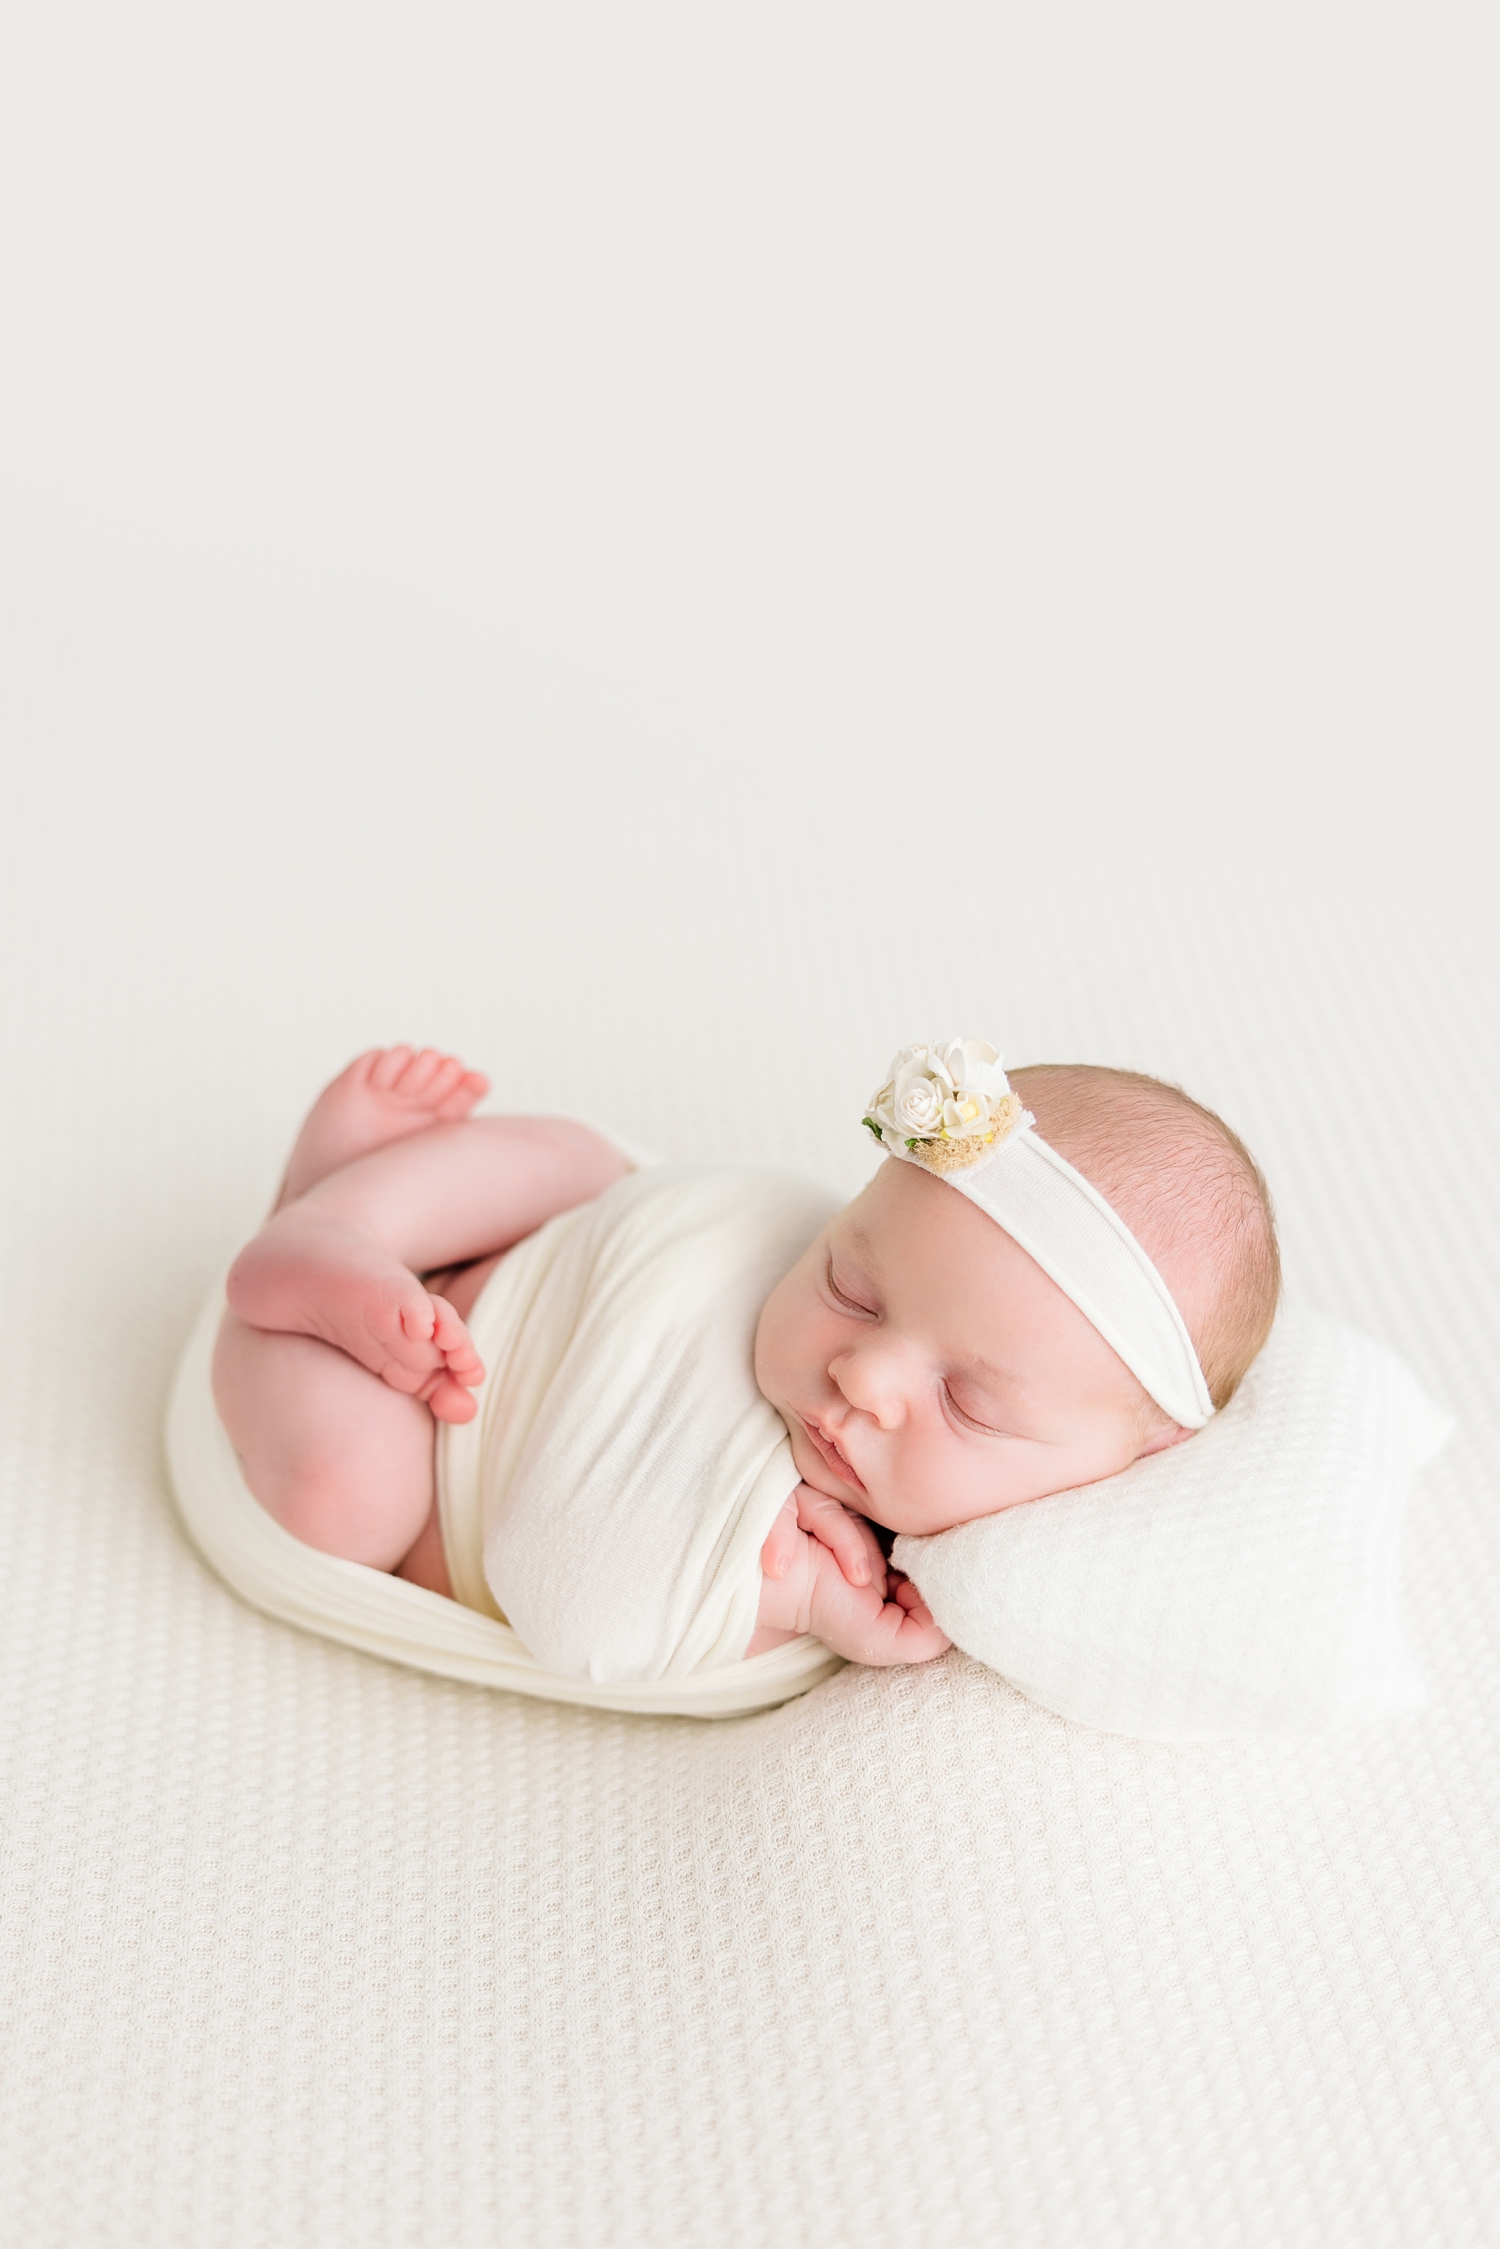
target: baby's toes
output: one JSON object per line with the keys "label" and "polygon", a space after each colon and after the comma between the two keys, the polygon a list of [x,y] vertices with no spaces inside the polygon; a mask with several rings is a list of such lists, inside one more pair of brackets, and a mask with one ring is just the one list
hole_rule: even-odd
{"label": "baby's toes", "polygon": [[413,1277],[407,1288],[393,1292],[369,1323],[378,1358],[376,1370],[389,1385],[409,1395],[421,1395],[424,1386],[445,1368],[444,1354],[433,1337],[436,1324],[435,1302]]}
{"label": "baby's toes", "polygon": [[432,1340],[435,1347],[442,1353],[447,1371],[458,1383],[473,1387],[484,1379],[484,1369],[467,1328],[455,1309],[443,1297],[432,1297],[434,1319]]}
{"label": "baby's toes", "polygon": [[442,1065],[444,1058],[437,1049],[423,1048],[410,1060],[392,1089],[404,1102],[426,1104],[430,1087]]}
{"label": "baby's toes", "polygon": [[[431,1339],[432,1316],[431,1301],[415,1282],[415,1298],[394,1293],[368,1315],[365,1327],[366,1348],[357,1354],[389,1386],[407,1395],[418,1395],[444,1369],[443,1355]],[[421,1332],[424,1319],[429,1332],[425,1337]]]}
{"label": "baby's toes", "polygon": [[436,1344],[437,1300],[415,1283],[413,1293],[404,1297],[399,1304],[398,1321],[401,1340],[417,1346],[433,1346],[433,1355],[441,1355],[441,1346]]}
{"label": "baby's toes", "polygon": [[441,1379],[444,1371],[440,1364],[436,1367],[415,1365],[404,1359],[388,1358],[374,1365],[374,1370],[386,1385],[404,1395],[425,1399],[435,1382]]}
{"label": "baby's toes", "polygon": [[489,1080],[481,1073],[464,1069],[461,1063],[454,1062],[458,1074],[449,1090],[440,1098],[433,1096],[433,1105],[441,1121],[458,1121],[465,1117],[489,1090]]}
{"label": "baby's toes", "polygon": [[392,1089],[412,1058],[413,1052],[409,1045],[402,1044],[376,1053],[366,1059],[372,1063],[368,1081],[375,1090],[385,1092]]}
{"label": "baby's toes", "polygon": [[466,1344],[463,1348],[446,1357],[446,1369],[453,1379],[468,1388],[476,1388],[485,1380],[485,1370],[481,1360],[471,1344]]}
{"label": "baby's toes", "polygon": [[464,1065],[457,1057],[439,1055],[437,1067],[423,1091],[423,1106],[439,1111],[464,1075]]}
{"label": "baby's toes", "polygon": [[444,1369],[421,1394],[436,1419],[450,1424],[461,1425],[472,1420],[478,1412],[478,1403],[470,1390],[452,1378]]}

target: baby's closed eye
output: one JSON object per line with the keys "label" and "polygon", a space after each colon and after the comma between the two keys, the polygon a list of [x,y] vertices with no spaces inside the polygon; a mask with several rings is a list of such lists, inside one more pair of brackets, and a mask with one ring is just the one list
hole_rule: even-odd
{"label": "baby's closed eye", "polygon": [[829,1294],[842,1309],[870,1318],[877,1317],[874,1305],[865,1300],[869,1294],[868,1285],[848,1275],[840,1276],[830,1255],[825,1270],[825,1280]]}
{"label": "baby's closed eye", "polygon": [[971,1393],[965,1393],[962,1399],[950,1382],[943,1385],[945,1400],[954,1417],[961,1425],[991,1436],[1004,1436],[1012,1433],[999,1424],[1000,1408],[996,1402],[974,1398]]}

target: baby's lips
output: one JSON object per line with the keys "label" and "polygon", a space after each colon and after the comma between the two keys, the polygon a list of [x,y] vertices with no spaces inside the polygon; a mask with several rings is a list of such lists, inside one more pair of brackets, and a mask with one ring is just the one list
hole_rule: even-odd
{"label": "baby's lips", "polygon": [[833,1441],[812,1420],[804,1418],[804,1425],[815,1447],[837,1474],[855,1490],[863,1492],[865,1488],[857,1473]]}

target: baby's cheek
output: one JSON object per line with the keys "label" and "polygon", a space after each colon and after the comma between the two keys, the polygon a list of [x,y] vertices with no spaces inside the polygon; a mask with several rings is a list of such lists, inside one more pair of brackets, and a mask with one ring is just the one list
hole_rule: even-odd
{"label": "baby's cheek", "polygon": [[956,1484],[962,1481],[963,1464],[951,1457],[950,1450],[928,1434],[915,1434],[897,1459],[896,1468],[902,1498],[925,1518],[936,1520],[953,1502]]}
{"label": "baby's cheek", "polygon": [[771,1399],[787,1396],[796,1387],[799,1368],[807,1353],[806,1323],[797,1319],[797,1308],[785,1282],[767,1300],[758,1322],[754,1354],[754,1370],[758,1386]]}
{"label": "baby's cheek", "polygon": [[932,1535],[974,1517],[999,1511],[1007,1504],[998,1463],[974,1460],[964,1448],[940,1441],[929,1434],[914,1439],[892,1462],[889,1495],[894,1528],[916,1536]]}
{"label": "baby's cheek", "polygon": [[774,1394],[780,1350],[779,1322],[774,1309],[774,1297],[763,1307],[757,1327],[753,1353],[753,1370],[758,1387],[769,1397]]}

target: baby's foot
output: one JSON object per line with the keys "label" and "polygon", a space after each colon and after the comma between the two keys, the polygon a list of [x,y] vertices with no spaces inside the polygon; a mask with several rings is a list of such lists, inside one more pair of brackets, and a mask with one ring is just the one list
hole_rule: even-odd
{"label": "baby's foot", "polygon": [[322,1215],[313,1204],[296,1204],[279,1214],[238,1257],[229,1274],[226,1293],[230,1309],[251,1327],[312,1336],[343,1351],[397,1391],[423,1399],[439,1421],[467,1422],[478,1409],[470,1393],[485,1373],[464,1323],[447,1300],[431,1295],[408,1269],[364,1235]]}
{"label": "baby's foot", "polygon": [[332,1172],[390,1142],[433,1125],[464,1119],[488,1089],[488,1081],[456,1058],[432,1050],[401,1046],[363,1053],[323,1091],[306,1118],[293,1149],[276,1209],[294,1201]]}

